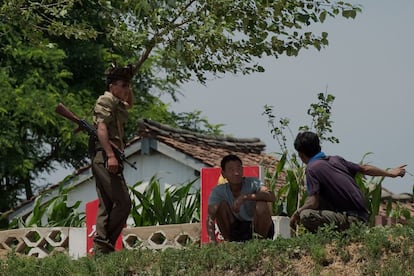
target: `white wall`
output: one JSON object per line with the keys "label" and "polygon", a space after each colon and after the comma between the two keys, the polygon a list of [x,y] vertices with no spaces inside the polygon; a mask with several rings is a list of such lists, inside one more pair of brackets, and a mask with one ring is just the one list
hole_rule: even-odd
{"label": "white wall", "polygon": [[97,196],[95,186],[95,182],[93,178],[89,178],[89,179],[80,184],[76,186],[76,188],[69,192],[67,205],[69,206],[73,205],[76,201],[81,201],[81,203],[78,209],[80,211],[85,211],[85,206],[88,202],[93,200],[97,198]]}
{"label": "white wall", "polygon": [[[200,188],[199,173],[204,164],[200,161],[196,160],[185,154],[169,146],[154,140],[152,140],[146,151],[142,151],[142,143],[139,141],[127,147],[125,154],[130,162],[135,164],[138,170],[134,169],[127,164],[124,164],[124,176],[128,185],[132,186],[141,180],[144,184],[138,188],[141,192],[145,189],[146,185],[153,176],[157,177],[161,186],[161,191],[172,185],[182,185],[198,179],[194,184],[194,190]],[[68,194],[68,207],[80,200],[79,212],[83,212],[87,203],[97,198],[94,179],[90,168],[75,177],[67,183],[68,187],[75,186]],[[33,206],[33,202],[22,206],[10,214],[9,219],[23,216],[32,211]],[[43,198],[43,203],[47,201],[58,194],[58,188],[54,188],[49,195]]]}
{"label": "white wall", "polygon": [[[162,189],[164,189],[166,185],[177,185],[186,184],[198,177],[199,173],[193,169],[173,159],[156,152],[152,154],[144,156],[134,156],[130,159],[136,161],[137,170],[125,167],[124,175],[128,185],[133,185],[139,181],[148,181],[155,175],[163,185]],[[197,188],[201,187],[198,180],[194,185]]]}
{"label": "white wall", "polygon": [[[136,162],[135,166],[139,169],[135,170],[125,163],[124,175],[127,185],[132,186],[139,181],[143,181],[145,183],[139,187],[139,191],[144,191],[146,184],[155,174],[161,183],[161,191],[171,185],[180,185],[185,184],[198,178],[198,172],[195,170],[175,160],[157,152],[154,152],[150,155],[142,155],[138,154],[128,157],[129,161]],[[83,175],[78,178],[77,181],[82,181],[68,194],[68,205],[72,205],[79,200],[83,203],[79,206],[79,211],[85,211],[85,203],[96,199],[97,197],[94,178],[92,176],[90,168],[89,170],[84,172]],[[199,179],[194,184],[194,188],[197,189],[201,186]]]}

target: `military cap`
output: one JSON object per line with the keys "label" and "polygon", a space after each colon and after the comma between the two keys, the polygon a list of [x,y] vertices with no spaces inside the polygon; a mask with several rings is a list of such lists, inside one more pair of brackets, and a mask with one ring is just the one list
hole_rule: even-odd
{"label": "military cap", "polygon": [[110,68],[107,69],[105,73],[106,79],[106,83],[109,84],[119,80],[130,81],[133,77],[135,73],[135,66],[131,64],[126,65],[128,66],[123,67],[119,67],[115,64],[112,64]]}

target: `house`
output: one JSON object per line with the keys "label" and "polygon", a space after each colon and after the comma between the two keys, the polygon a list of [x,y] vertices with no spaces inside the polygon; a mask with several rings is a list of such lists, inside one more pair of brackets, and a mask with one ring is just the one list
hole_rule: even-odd
{"label": "house", "polygon": [[[147,119],[138,121],[137,134],[126,146],[125,155],[130,163],[135,163],[136,170],[124,163],[124,175],[128,185],[133,185],[139,181],[148,182],[154,175],[158,178],[161,185],[161,191],[171,185],[185,184],[198,179],[194,184],[197,189],[200,185],[199,177],[201,169],[205,167],[219,167],[222,157],[228,154],[236,154],[241,158],[246,166],[260,165],[271,170],[277,165],[277,158],[264,153],[265,145],[260,139],[256,138],[243,139],[224,136],[211,136],[174,128]],[[85,204],[97,198],[94,179],[89,165],[79,170],[63,182],[65,187],[75,187],[68,193],[68,204],[72,205],[77,201],[81,201],[80,210],[85,210]],[[33,208],[34,199],[23,203],[9,214],[9,220],[18,217],[23,217],[29,214]],[[48,188],[49,193],[43,197],[43,203],[58,195],[58,184]]]}
{"label": "house", "polygon": [[[147,182],[154,176],[158,177],[162,190],[172,185],[185,184],[195,180],[195,187],[199,188],[200,184],[199,178],[201,169],[207,167],[219,167],[221,158],[228,154],[236,154],[241,158],[246,166],[260,165],[266,170],[273,172],[278,160],[273,156],[265,153],[265,145],[259,138],[250,138],[244,139],[225,136],[211,136],[175,128],[146,119],[138,121],[137,134],[128,144],[125,150],[125,155],[130,162],[135,163],[138,171],[125,164],[124,175],[128,185],[133,185],[139,181]],[[80,210],[85,210],[85,204],[90,201],[96,199],[95,185],[90,166],[79,169],[63,183],[66,187],[72,186],[75,188],[68,194],[68,204],[72,205],[77,201],[81,201]],[[408,194],[395,195],[383,187],[382,192],[382,203],[380,207],[380,214],[385,216],[387,203],[391,201],[394,209],[401,210],[406,208],[414,218],[414,205],[412,195]],[[29,214],[33,208],[34,200],[28,200],[9,213],[9,220],[18,217],[23,217]],[[48,201],[58,194],[58,184],[49,188],[50,193],[43,197],[43,201]],[[277,186],[281,187],[284,183],[284,175],[277,181]]]}

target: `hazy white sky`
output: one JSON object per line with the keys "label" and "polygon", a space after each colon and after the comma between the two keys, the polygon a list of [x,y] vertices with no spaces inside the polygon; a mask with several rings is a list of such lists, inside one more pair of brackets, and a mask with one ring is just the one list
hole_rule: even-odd
{"label": "hazy white sky", "polygon": [[[266,116],[262,116],[265,104],[274,105],[274,114],[291,119],[291,129],[295,132],[300,125],[310,124],[310,117],[305,114],[311,103],[317,103],[317,94],[326,91],[336,97],[333,107],[333,135],[340,139],[340,144],[323,144],[323,150],[328,154],[340,155],[351,161],[359,162],[365,153],[372,152],[365,160],[374,165],[384,168],[407,164],[408,173],[414,173],[414,159],[412,146],[414,135],[412,127],[414,89],[413,78],[414,56],[412,50],[414,43],[412,16],[414,9],[414,0],[368,0],[360,1],[364,10],[355,20],[333,19],[320,26],[312,27],[312,30],[329,32],[329,46],[319,52],[313,49],[303,51],[296,57],[266,58],[262,60],[267,72],[248,76],[239,76],[227,75],[220,79],[211,80],[204,86],[197,83],[191,83],[183,87],[184,98],[178,103],[171,103],[171,109],[177,112],[199,110],[214,124],[224,123],[223,132],[239,138],[259,137],[267,146],[267,152],[280,152],[278,145],[271,135]],[[414,176],[407,174],[405,178],[389,179],[384,180],[384,187],[395,193],[407,192],[412,193]]]}

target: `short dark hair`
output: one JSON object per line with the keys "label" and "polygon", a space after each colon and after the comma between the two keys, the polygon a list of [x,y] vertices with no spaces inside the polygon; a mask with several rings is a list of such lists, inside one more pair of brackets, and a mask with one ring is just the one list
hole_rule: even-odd
{"label": "short dark hair", "polygon": [[119,80],[130,82],[134,75],[136,69],[134,65],[130,64],[124,67],[120,67],[115,64],[112,64],[110,68],[107,69],[105,73],[106,79],[106,84],[108,85],[115,82]]}
{"label": "short dark hair", "polygon": [[310,158],[312,157],[321,151],[320,141],[318,136],[316,133],[308,131],[304,131],[306,132],[299,132],[294,142],[294,146],[297,151],[305,155]]}
{"label": "short dark hair", "polygon": [[233,154],[229,154],[229,155],[224,156],[221,161],[221,169],[224,170],[225,170],[225,166],[228,162],[233,161],[239,161],[242,166],[242,162],[241,159],[237,156]]}

